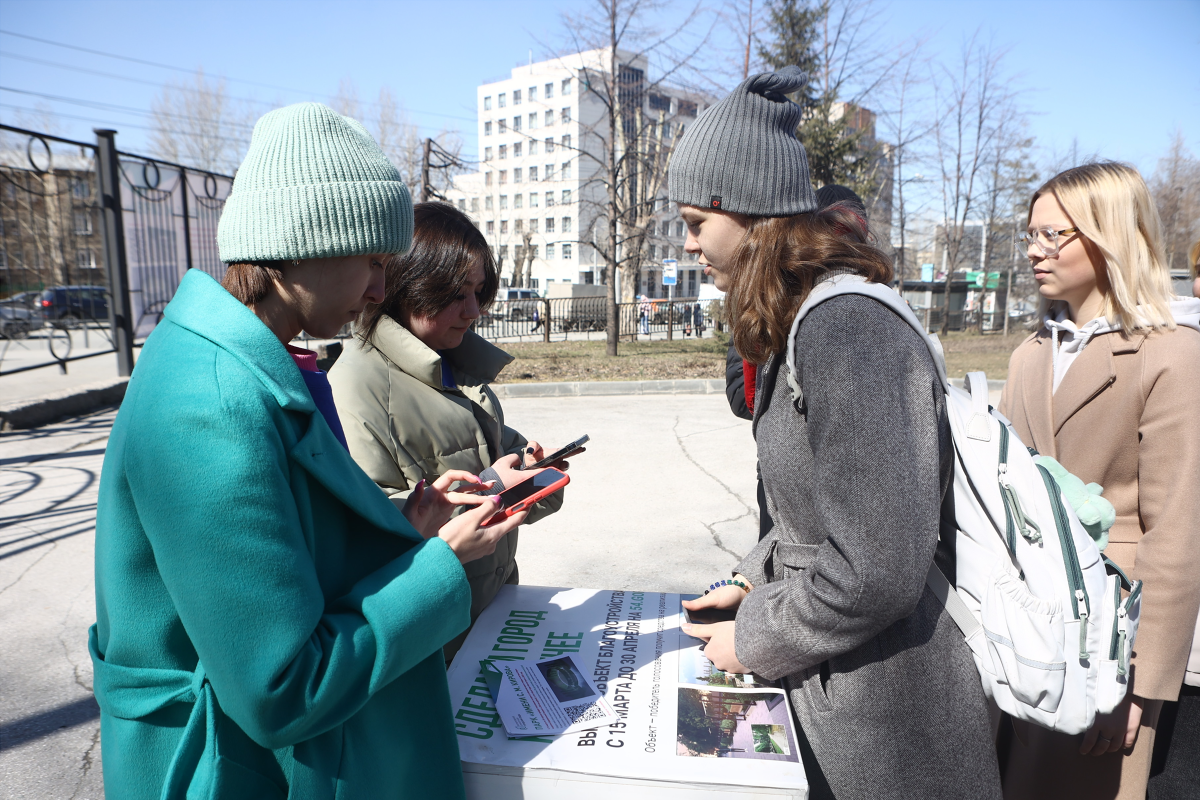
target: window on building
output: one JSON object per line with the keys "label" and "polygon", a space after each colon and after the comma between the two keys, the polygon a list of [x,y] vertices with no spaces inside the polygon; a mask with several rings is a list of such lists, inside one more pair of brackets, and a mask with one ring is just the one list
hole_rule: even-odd
{"label": "window on building", "polygon": [[466,198],[459,198],[457,204],[460,211],[466,212]]}
{"label": "window on building", "polygon": [[544,167],[544,179],[549,181],[554,179],[554,164],[546,164]]}
{"label": "window on building", "polygon": [[648,258],[653,261],[657,259],[657,246],[652,244],[648,246]]}
{"label": "window on building", "polygon": [[493,147],[489,146],[485,147],[484,154],[484,160],[488,161],[492,160],[493,156]]}
{"label": "window on building", "polygon": [[663,121],[661,124],[661,139],[666,140],[670,138],[671,124],[669,121]]}
{"label": "window on building", "polygon": [[507,120],[502,118],[503,119],[498,120],[498,134],[502,135],[507,133]]}
{"label": "window on building", "polygon": [[486,222],[486,231],[487,235],[493,235],[495,230],[495,222],[490,220]]}
{"label": "window on building", "polygon": [[499,145],[498,150],[500,160],[501,159],[506,159],[508,156],[508,145]]}
{"label": "window on building", "polygon": [[561,83],[561,95],[568,95],[571,93],[572,79],[570,78],[564,78]]}
{"label": "window on building", "polygon": [[547,154],[553,154],[555,147],[555,143],[553,137],[547,137],[544,141],[544,145],[545,147],[544,152]]}
{"label": "window on building", "polygon": [[499,174],[499,184],[504,186],[507,182],[507,170],[500,170],[498,174]]}
{"label": "window on building", "polygon": [[89,213],[82,211],[76,211],[74,214],[74,234],[82,236],[87,236],[92,234],[92,221]]}
{"label": "window on building", "polygon": [[533,129],[537,128],[538,124],[538,116],[536,112],[528,114],[528,128]]}
{"label": "window on building", "polygon": [[517,194],[514,196],[513,209],[521,209],[523,206],[523,194]]}
{"label": "window on building", "polygon": [[524,220],[522,219],[516,219],[514,222],[514,233],[522,233]]}
{"label": "window on building", "polygon": [[651,110],[660,110],[668,112],[670,111],[671,100],[669,96],[653,93],[649,93],[649,105]]}
{"label": "window on building", "polygon": [[514,158],[520,158],[522,155],[522,142],[517,142],[512,145],[513,155]]}
{"label": "window on building", "polygon": [[491,103],[492,99],[491,96],[485,96],[483,100],[483,106],[484,110],[491,110],[492,105]]}
{"label": "window on building", "polygon": [[595,278],[594,272],[590,271],[585,272],[581,272],[580,275],[583,283],[589,285],[593,285]]}
{"label": "window on building", "polygon": [[517,132],[521,131],[522,127],[522,117],[518,115],[513,118],[513,131]]}
{"label": "window on building", "polygon": [[561,180],[571,180],[571,161],[562,162],[560,177]]}
{"label": "window on building", "polygon": [[525,251],[523,245],[514,245],[514,261],[519,264],[524,260]]}
{"label": "window on building", "polygon": [[667,259],[671,258],[671,247],[668,245],[662,245],[662,258]]}
{"label": "window on building", "polygon": [[506,99],[506,94],[501,92],[498,96],[498,107],[503,108],[507,106]]}
{"label": "window on building", "polygon": [[500,259],[507,259],[509,253],[507,244],[500,247]]}
{"label": "window on building", "polygon": [[561,122],[564,124],[568,124],[571,120],[571,107],[566,107],[561,109],[560,116]]}
{"label": "window on building", "polygon": [[538,179],[538,168],[535,166],[531,166],[529,169],[529,182],[536,182]]}
{"label": "window on building", "polygon": [[485,211],[493,211],[494,209],[493,197],[490,194],[484,197],[484,205]]}
{"label": "window on building", "polygon": [[501,235],[508,234],[508,220],[500,220],[500,231]]}
{"label": "window on building", "polygon": [[529,221],[529,231],[532,233],[538,233],[538,220],[535,218],[531,218]]}
{"label": "window on building", "polygon": [[555,246],[553,243],[549,243],[546,245],[545,256],[547,260],[551,260],[555,258]]}
{"label": "window on building", "polygon": [[75,197],[81,199],[88,199],[91,195],[91,182],[85,178],[75,178],[72,182],[72,191]]}
{"label": "window on building", "polygon": [[664,237],[669,235],[669,228],[670,224],[669,221],[662,221],[659,227],[660,231],[660,235],[664,236]]}
{"label": "window on building", "polygon": [[567,189],[562,190],[561,199],[562,204],[571,204],[571,190]]}
{"label": "window on building", "polygon": [[508,195],[500,195],[500,210],[506,210],[508,207]]}
{"label": "window on building", "polygon": [[675,234],[678,238],[684,236],[684,223],[681,221],[676,221],[675,226]]}
{"label": "window on building", "polygon": [[528,88],[528,99],[531,103],[537,99],[537,90],[536,86],[532,86]]}
{"label": "window on building", "polygon": [[[535,244],[531,246],[531,254],[534,259],[538,258],[539,246]],[[537,288],[537,279],[531,279],[532,288]]]}
{"label": "window on building", "polygon": [[545,233],[553,233],[555,230],[555,220],[552,216],[545,219]]}
{"label": "window on building", "polygon": [[513,106],[520,105],[522,101],[522,90],[514,90],[512,93]]}
{"label": "window on building", "polygon": [[562,258],[565,260],[572,260],[572,244],[568,243],[564,243],[562,246]]}
{"label": "window on building", "polygon": [[546,192],[545,197],[545,203],[546,207],[551,207],[555,205],[555,196],[553,192]]}
{"label": "window on building", "polygon": [[544,113],[544,126],[552,126],[554,123],[554,114],[553,110],[547,109]]}
{"label": "window on building", "polygon": [[529,155],[536,155],[538,152],[538,140],[531,140],[529,143]]}
{"label": "window on building", "polygon": [[77,253],[77,267],[80,269],[97,269],[94,253],[90,250],[79,250]]}
{"label": "window on building", "polygon": [[529,196],[529,208],[537,208],[539,205],[539,194],[535,192],[531,192]]}
{"label": "window on building", "polygon": [[561,222],[561,231],[565,233],[571,232],[572,228],[572,218],[568,216],[563,216]]}
{"label": "window on building", "polygon": [[519,184],[523,182],[522,175],[522,168],[514,168],[513,173],[513,180],[514,184]]}
{"label": "window on building", "polygon": [[565,149],[570,149],[572,142],[571,136],[569,134],[562,136],[562,147]]}
{"label": "window on building", "polygon": [[471,209],[472,213],[477,213],[479,210],[479,197],[471,197]]}
{"label": "window on building", "polygon": [[492,133],[492,122],[488,121],[484,123],[484,135],[489,137]]}

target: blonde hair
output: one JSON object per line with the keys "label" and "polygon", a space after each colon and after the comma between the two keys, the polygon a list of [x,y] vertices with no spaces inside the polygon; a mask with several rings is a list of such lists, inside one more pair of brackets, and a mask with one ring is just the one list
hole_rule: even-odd
{"label": "blonde hair", "polygon": [[1194,281],[1198,275],[1198,267],[1200,267],[1200,240],[1197,240],[1192,246],[1189,251],[1189,270],[1190,276]]}
{"label": "blonde hair", "polygon": [[1122,329],[1131,333],[1162,329],[1173,330],[1176,326],[1169,307],[1173,292],[1162,239],[1160,219],[1144,179],[1133,166],[1115,162],[1096,162],[1069,169],[1053,177],[1035,192],[1030,203],[1030,215],[1036,198],[1048,193],[1054,196],[1079,232],[1099,250],[1103,258],[1109,291],[1105,294],[1103,312],[1110,323],[1119,321]]}

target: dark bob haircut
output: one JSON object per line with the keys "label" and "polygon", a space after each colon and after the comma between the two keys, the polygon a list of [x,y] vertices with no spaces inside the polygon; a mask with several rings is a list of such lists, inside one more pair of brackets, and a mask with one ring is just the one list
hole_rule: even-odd
{"label": "dark bob haircut", "polygon": [[482,233],[466,215],[450,204],[437,202],[415,204],[413,242],[409,253],[390,256],[386,261],[385,297],[381,304],[366,306],[356,325],[358,335],[365,342],[372,336],[381,316],[385,315],[400,323],[408,316],[433,317],[453,303],[467,282],[476,263],[482,263],[485,276],[479,299],[480,310],[485,312],[494,300],[499,284],[495,260]]}

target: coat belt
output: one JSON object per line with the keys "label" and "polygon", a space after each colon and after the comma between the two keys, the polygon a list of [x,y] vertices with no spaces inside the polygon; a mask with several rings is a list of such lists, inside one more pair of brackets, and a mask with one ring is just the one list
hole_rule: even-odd
{"label": "coat belt", "polygon": [[173,755],[159,800],[182,800],[213,797],[216,784],[218,748],[216,738],[216,707],[214,694],[202,664],[198,662],[195,671],[123,666],[109,663],[98,653],[97,628],[94,624],[89,630],[89,648],[94,670],[94,693],[103,712],[119,719],[138,720],[175,704],[192,704],[192,710],[180,741]]}

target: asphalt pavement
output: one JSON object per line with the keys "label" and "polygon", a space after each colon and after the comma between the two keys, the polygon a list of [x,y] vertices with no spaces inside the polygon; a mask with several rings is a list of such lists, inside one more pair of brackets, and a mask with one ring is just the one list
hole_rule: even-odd
{"label": "asphalt pavement", "polygon": [[[522,530],[519,561],[522,584],[694,593],[725,574],[756,541],[755,458],[749,423],[731,416],[722,394],[533,398],[504,399],[507,423],[548,447],[590,434],[589,451],[574,458],[562,511]],[[93,566],[95,504],[103,453],[115,413],[112,409],[31,430],[0,435],[0,797],[55,800],[103,798],[98,720],[85,634],[95,618]]]}

